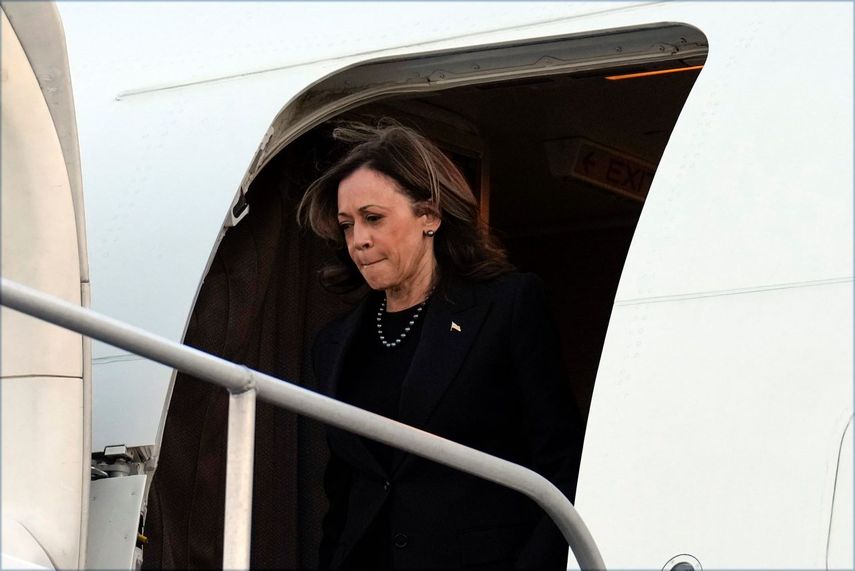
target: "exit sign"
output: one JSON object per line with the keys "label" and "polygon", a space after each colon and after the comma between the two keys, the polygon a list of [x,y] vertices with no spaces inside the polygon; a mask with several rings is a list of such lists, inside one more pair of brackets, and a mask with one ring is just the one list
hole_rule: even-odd
{"label": "exit sign", "polygon": [[546,142],[547,155],[552,173],[557,176],[569,176],[592,184],[618,194],[643,202],[647,195],[655,173],[655,166],[623,152],[580,138],[571,138]]}

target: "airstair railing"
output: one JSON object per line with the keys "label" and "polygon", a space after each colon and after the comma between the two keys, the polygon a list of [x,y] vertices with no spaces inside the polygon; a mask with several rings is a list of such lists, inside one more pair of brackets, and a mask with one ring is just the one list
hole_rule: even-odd
{"label": "airstair railing", "polygon": [[169,340],[6,279],[0,277],[0,304],[62,327],[115,346],[228,389],[230,394],[227,445],[227,466],[223,568],[228,569],[248,569],[249,565],[256,396],[278,406],[514,489],[537,502],[555,522],[568,542],[581,570],[604,570],[605,566],[592,536],[570,501],[546,478],[527,468],[339,401],[290,383]]}

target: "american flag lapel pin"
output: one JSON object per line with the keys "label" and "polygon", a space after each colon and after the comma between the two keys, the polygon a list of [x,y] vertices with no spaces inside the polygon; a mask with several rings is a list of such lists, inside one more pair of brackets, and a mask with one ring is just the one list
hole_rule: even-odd
{"label": "american flag lapel pin", "polygon": [[450,331],[462,332],[462,327],[453,321],[452,320],[450,328]]}

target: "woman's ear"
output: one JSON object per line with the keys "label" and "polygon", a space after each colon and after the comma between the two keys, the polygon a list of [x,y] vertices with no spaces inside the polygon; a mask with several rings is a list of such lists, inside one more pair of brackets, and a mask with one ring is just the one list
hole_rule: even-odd
{"label": "woman's ear", "polygon": [[440,218],[434,214],[429,213],[422,216],[423,220],[423,230],[430,230],[434,231],[438,230],[442,222]]}
{"label": "woman's ear", "polygon": [[416,213],[420,218],[422,225],[422,231],[432,230],[435,231],[440,227],[442,221],[438,213],[434,207],[428,203],[422,203],[415,206]]}

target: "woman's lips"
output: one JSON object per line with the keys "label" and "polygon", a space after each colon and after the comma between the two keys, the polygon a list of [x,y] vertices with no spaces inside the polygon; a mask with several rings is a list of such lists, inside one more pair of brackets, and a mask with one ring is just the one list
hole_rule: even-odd
{"label": "woman's lips", "polygon": [[362,262],[359,264],[361,268],[366,268],[371,266],[384,260],[381,259],[369,262]]}

